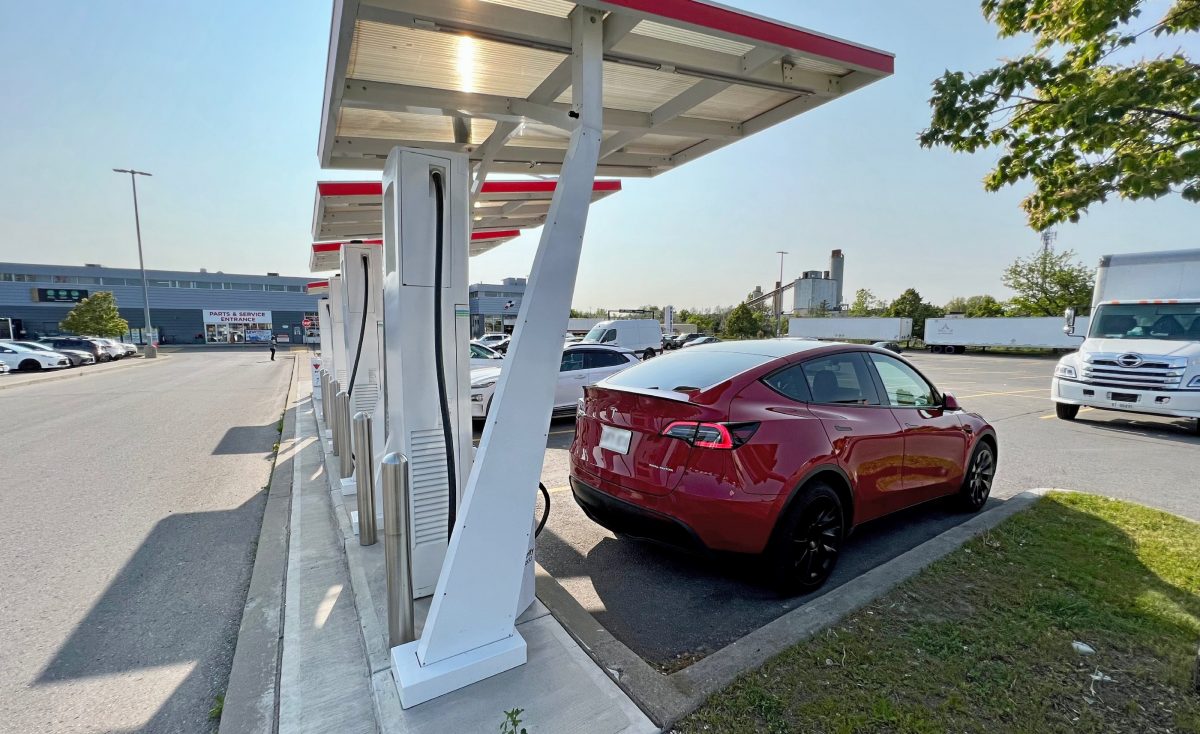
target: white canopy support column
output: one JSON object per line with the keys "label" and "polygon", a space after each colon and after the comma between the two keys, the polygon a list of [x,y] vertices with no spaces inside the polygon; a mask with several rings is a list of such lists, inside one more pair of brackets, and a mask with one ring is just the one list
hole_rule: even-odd
{"label": "white canopy support column", "polygon": [[576,119],[521,307],[518,323],[467,485],[425,627],[419,640],[393,649],[392,660],[402,705],[407,708],[525,663],[526,645],[515,629],[522,578],[531,559],[532,519],[562,349],[562,337],[571,304],[602,137],[603,12],[577,6],[570,15],[572,38],[571,67],[572,117]]}

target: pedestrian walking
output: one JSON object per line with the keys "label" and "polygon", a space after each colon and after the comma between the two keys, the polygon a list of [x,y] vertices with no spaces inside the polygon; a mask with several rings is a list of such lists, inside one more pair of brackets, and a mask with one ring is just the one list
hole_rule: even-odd
{"label": "pedestrian walking", "polygon": [[269,346],[270,346],[270,357],[271,361],[275,361],[277,339],[276,336],[272,335]]}

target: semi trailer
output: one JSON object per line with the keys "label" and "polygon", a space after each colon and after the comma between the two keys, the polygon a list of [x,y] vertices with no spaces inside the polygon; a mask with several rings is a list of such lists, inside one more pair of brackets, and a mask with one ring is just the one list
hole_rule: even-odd
{"label": "semi trailer", "polygon": [[795,338],[809,338],[821,340],[891,341],[901,341],[911,338],[912,330],[912,319],[899,317],[813,317],[811,318],[793,318],[789,320],[789,336]]}
{"label": "semi trailer", "polygon": [[[962,353],[968,348],[1013,348],[1076,349],[1081,339],[1062,332],[1062,317],[1052,316],[1048,317],[1010,317],[976,318],[952,317],[926,319],[924,340],[928,349],[935,353]],[[1086,329],[1087,317],[1080,317],[1081,329]]]}

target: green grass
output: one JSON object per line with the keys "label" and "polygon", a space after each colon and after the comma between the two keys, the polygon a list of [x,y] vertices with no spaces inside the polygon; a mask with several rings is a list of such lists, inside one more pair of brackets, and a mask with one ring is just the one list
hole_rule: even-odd
{"label": "green grass", "polygon": [[[952,554],[815,639],[793,647],[710,698],[702,708],[676,725],[679,732],[1200,732],[1200,697],[1191,686],[1200,633],[1200,524],[1136,505],[1082,494],[1053,494]],[[1092,645],[1096,654],[1082,656],[1071,647],[1076,640]]]}

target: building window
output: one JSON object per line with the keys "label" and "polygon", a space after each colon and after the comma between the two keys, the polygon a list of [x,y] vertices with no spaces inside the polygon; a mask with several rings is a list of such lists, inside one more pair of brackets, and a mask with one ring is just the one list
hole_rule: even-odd
{"label": "building window", "polygon": [[301,293],[305,291],[302,286],[290,285],[286,287],[286,291],[293,293]]}
{"label": "building window", "polygon": [[79,279],[75,276],[57,275],[52,276],[52,282],[57,283],[77,283]]}
{"label": "building window", "polygon": [[14,275],[10,273],[0,273],[0,282],[12,282],[14,279]]}
{"label": "building window", "polygon": [[[34,275],[28,274],[14,274],[13,278],[15,282],[39,282],[39,277]],[[43,280],[49,281],[48,277]]]}
{"label": "building window", "polygon": [[81,284],[100,284],[100,279],[95,277],[85,276],[79,276],[76,281]]}
{"label": "building window", "polygon": [[137,283],[128,283],[126,278],[106,277],[100,279],[103,285],[120,286],[128,285]]}
{"label": "building window", "polygon": [[173,281],[176,288],[193,288],[193,282],[185,280],[176,280],[178,281]]}
{"label": "building window", "polygon": [[168,280],[154,279],[149,279],[147,284],[151,287],[168,288],[172,286],[172,281]]}
{"label": "building window", "polygon": [[194,281],[194,288],[201,289],[212,289],[215,285],[218,289],[220,286],[220,284],[214,284],[209,282],[201,281]]}
{"label": "building window", "polygon": [[267,291],[274,292],[286,292],[286,286],[282,285],[274,284],[268,284],[266,287]]}
{"label": "building window", "polygon": [[233,290],[239,290],[246,291],[250,290],[250,284],[244,283],[227,283],[226,285]]}
{"label": "building window", "polygon": [[264,284],[258,283],[252,283],[248,285],[248,289],[252,291],[264,291]]}

